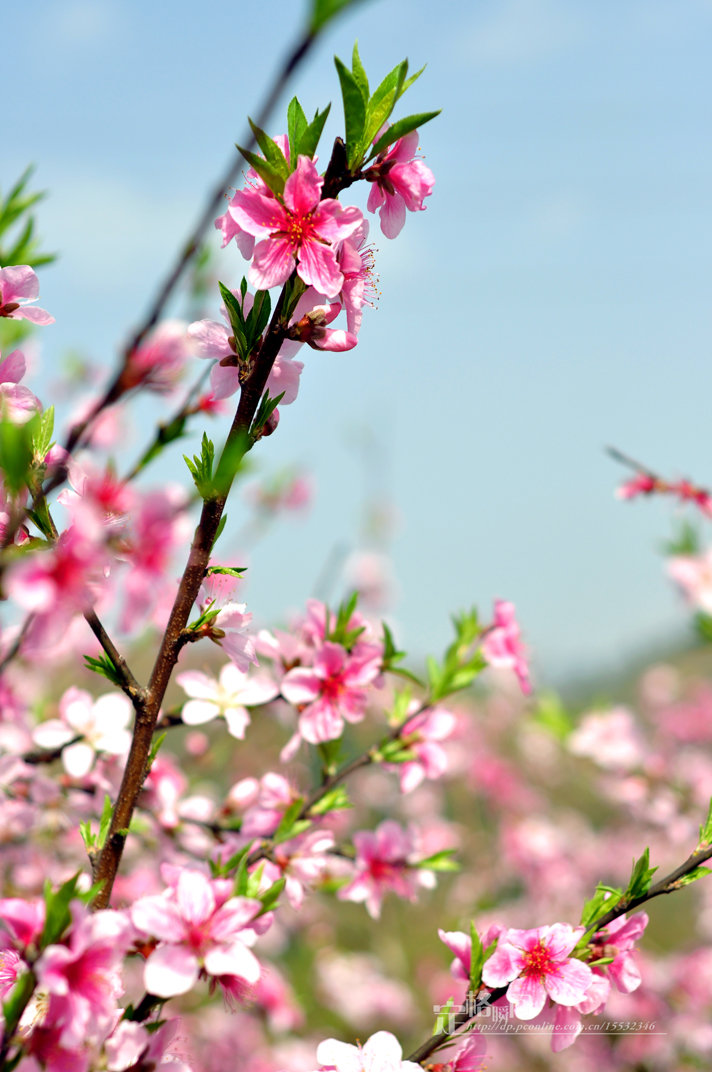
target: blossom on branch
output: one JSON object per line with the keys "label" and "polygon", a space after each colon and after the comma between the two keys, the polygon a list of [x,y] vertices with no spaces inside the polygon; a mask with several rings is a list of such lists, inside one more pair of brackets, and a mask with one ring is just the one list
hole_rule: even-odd
{"label": "blossom on branch", "polygon": [[274,682],[264,675],[250,676],[230,661],[224,665],[217,680],[199,671],[188,670],[177,675],[176,681],[191,699],[183,705],[181,716],[183,723],[191,726],[204,724],[221,715],[225,718],[230,735],[243,740],[250,718],[247,708],[264,704],[275,698],[279,691]]}
{"label": "blossom on branch", "polygon": [[[387,150],[379,154],[374,162],[364,173],[364,177],[372,184],[367,205],[368,211],[373,212],[379,211],[381,230],[387,238],[393,239],[399,234],[405,222],[406,209],[411,212],[425,210],[424,198],[431,195],[435,180],[431,171],[420,158],[416,158],[419,136],[417,130],[399,139]],[[375,142],[381,137],[387,128],[382,128],[376,136]]]}
{"label": "blossom on branch", "polygon": [[373,1035],[362,1045],[352,1045],[333,1039],[328,1039],[318,1045],[316,1057],[322,1069],[335,1072],[422,1072],[421,1065],[403,1059],[401,1045],[393,1035],[386,1031],[379,1031]]}
{"label": "blossom on branch", "polygon": [[494,988],[507,986],[507,997],[518,1019],[531,1020],[541,1012],[548,997],[563,1006],[574,1006],[583,1000],[592,981],[592,969],[580,960],[569,956],[584,932],[584,927],[574,928],[566,924],[555,924],[530,930],[509,929],[500,936],[496,951],[484,964],[482,978],[486,986]]}
{"label": "blossom on branch", "polygon": [[236,193],[229,213],[243,230],[261,240],[255,248],[248,279],[256,289],[265,290],[285,283],[295,268],[302,280],[330,298],[338,294],[345,280],[336,260],[336,244],[354,233],[363,218],[360,210],[352,206],[344,208],[334,199],[320,200],[323,179],[319,175],[312,159],[306,156],[300,156],[295,170],[286,181],[282,201],[251,189]]}
{"label": "blossom on branch", "polygon": [[[220,879],[211,880],[197,870],[180,869],[170,876],[170,887],[163,894],[142,898],[135,903],[130,912],[132,922],[140,933],[159,940],[159,945],[149,956],[144,969],[144,984],[148,992],[164,998],[186,993],[195,985],[201,973],[217,980],[227,993],[234,993],[241,986],[244,990],[259,979],[261,971],[259,962],[249,948],[257,936],[254,926],[262,908],[261,902],[250,898],[233,896],[233,881]],[[259,934],[267,929],[272,917],[266,916],[259,921]]]}
{"label": "blossom on branch", "polygon": [[34,302],[39,295],[39,283],[36,273],[29,265],[17,265],[0,268],[0,317],[19,319],[25,319],[37,325],[47,325],[55,322],[55,318],[39,307],[31,307],[28,303]]}
{"label": "blossom on branch", "polygon": [[520,630],[516,620],[514,603],[496,599],[494,622],[484,633],[481,645],[482,654],[490,666],[497,668],[510,669],[516,674],[523,692],[527,694],[531,692],[531,687],[525,650],[520,640]]}
{"label": "blossom on branch", "polygon": [[434,875],[431,871],[417,867],[419,859],[417,837],[413,829],[406,829],[393,820],[384,820],[375,831],[359,831],[352,836],[356,852],[355,876],[338,894],[339,899],[365,903],[370,916],[376,919],[380,917],[382,901],[386,892],[390,891],[407,900],[415,902],[419,887],[433,888],[435,884]]}

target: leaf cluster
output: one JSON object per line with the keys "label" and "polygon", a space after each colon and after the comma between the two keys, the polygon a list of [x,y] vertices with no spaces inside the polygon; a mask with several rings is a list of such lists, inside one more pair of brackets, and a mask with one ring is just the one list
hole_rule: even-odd
{"label": "leaf cluster", "polygon": [[255,293],[252,307],[245,316],[244,309],[244,302],[247,291],[247,280],[243,277],[240,288],[239,297],[220,281],[218,285],[228,316],[235,344],[235,350],[239,360],[245,362],[256,348],[269,321],[271,310],[271,301],[268,291],[259,291]]}
{"label": "leaf cluster", "polygon": [[468,687],[487,665],[486,661],[478,649],[472,650],[482,634],[476,610],[472,610],[454,618],[455,638],[446,651],[443,662],[439,664],[433,657],[429,657],[427,664],[430,702],[435,703],[452,694]]}
{"label": "leaf cluster", "polygon": [[[0,197],[0,266],[27,264],[35,268],[52,262],[55,258],[55,254],[41,253],[39,247],[39,241],[35,236],[35,220],[31,210],[41,200],[47,195],[44,191],[29,193],[28,184],[34,168],[29,166],[4,198]],[[16,225],[22,228],[16,234]]]}
{"label": "leaf cluster", "polygon": [[389,127],[377,140],[366,158],[369,148],[380,130],[388,121],[399,99],[421,74],[424,67],[409,77],[407,59],[396,65],[371,95],[368,79],[359,55],[357,42],[352,52],[352,65],[350,69],[336,56],[335,63],[340,83],[344,111],[346,151],[349,168],[354,171],[384,151],[393,143],[437,116],[439,111],[416,114],[400,119]]}

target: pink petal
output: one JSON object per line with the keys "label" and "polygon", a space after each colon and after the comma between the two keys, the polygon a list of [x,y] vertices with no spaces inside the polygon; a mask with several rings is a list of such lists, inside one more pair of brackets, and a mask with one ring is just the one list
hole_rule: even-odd
{"label": "pink petal", "polygon": [[509,986],[507,996],[514,1008],[516,1016],[520,1019],[527,1020],[532,1019],[540,1013],[544,1006],[546,999],[546,991],[540,980],[533,976],[524,976],[514,980]]}
{"label": "pink petal", "polygon": [[333,249],[317,241],[312,240],[304,243],[300,246],[299,257],[298,274],[303,281],[317,288],[329,298],[334,297],[340,292],[345,278],[339,268],[335,253]]}
{"label": "pink petal", "polygon": [[238,941],[229,946],[214,947],[207,952],[204,959],[204,966],[209,975],[217,976],[235,976],[252,985],[259,980],[261,973],[261,967],[256,957],[246,946]]}
{"label": "pink petal", "polygon": [[10,266],[0,270],[0,294],[3,304],[10,302],[35,300],[39,294],[39,281],[33,269],[27,265]]}
{"label": "pink petal", "polygon": [[187,993],[197,983],[199,972],[199,963],[196,956],[183,947],[177,946],[160,946],[150,956],[144,968],[144,985],[148,993],[165,998]]}
{"label": "pink petal", "polygon": [[215,897],[208,878],[200,872],[189,870],[184,870],[180,872],[176,886],[176,899],[183,919],[192,924],[200,924],[209,919],[216,907]]}
{"label": "pink petal", "polygon": [[571,1006],[582,1001],[592,980],[592,972],[589,966],[581,961],[572,958],[554,972],[545,976],[544,985],[552,999],[562,1005]]}
{"label": "pink petal", "polygon": [[229,343],[229,333],[226,327],[218,322],[205,319],[190,324],[187,329],[188,336],[194,344],[198,356],[202,358],[220,358],[232,355],[233,351]]}
{"label": "pink petal", "polygon": [[320,177],[312,159],[302,154],[298,159],[297,166],[295,170],[286,181],[284,189],[284,203],[293,214],[302,217],[308,215],[319,203],[323,181]]}
{"label": "pink petal", "polygon": [[295,262],[291,245],[285,238],[264,239],[255,248],[252,263],[248,272],[248,279],[252,286],[261,290],[266,290],[285,283],[293,271]]}

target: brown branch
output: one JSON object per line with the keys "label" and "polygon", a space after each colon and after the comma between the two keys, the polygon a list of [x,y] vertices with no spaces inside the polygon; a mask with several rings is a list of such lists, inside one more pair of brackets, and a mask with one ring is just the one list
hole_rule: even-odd
{"label": "brown branch", "polygon": [[[94,902],[94,908],[102,908],[108,905],[134,808],[146,776],[152,741],[162,701],[181,648],[185,642],[184,631],[204,577],[232,481],[230,476],[220,495],[206,500],[193,539],[188,560],[145,693],[134,701],[136,713],[132,742],[107,837],[94,865],[94,880],[103,884]],[[286,334],[287,325],[282,318],[285,293],[283,289],[251,372],[243,385],[236,413],[221,458],[230,458],[236,451],[244,453],[251,448],[249,432],[272,366]]]}
{"label": "brown branch", "polygon": [[685,862],[649,888],[647,892],[636,897],[621,900],[596,921],[589,926],[588,930],[594,933],[605,928],[611,922],[630,911],[659,896],[674,892],[683,887],[680,880],[692,872],[705,861],[712,858],[712,844],[704,848],[698,847],[690,855]]}

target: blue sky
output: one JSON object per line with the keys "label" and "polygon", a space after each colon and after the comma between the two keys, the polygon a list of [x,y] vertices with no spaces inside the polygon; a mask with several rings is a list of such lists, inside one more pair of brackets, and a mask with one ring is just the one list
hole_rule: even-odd
{"label": "blue sky", "polygon": [[[661,503],[620,504],[612,495],[622,472],[603,452],[612,443],[666,474],[711,479],[710,251],[712,247],[709,47],[712,5],[708,0],[490,0],[433,5],[422,0],[371,0],[334,24],[293,86],[308,111],[335,101],[322,157],[341,117],[332,54],[348,58],[355,37],[373,84],[403,56],[427,71],[402,102],[408,113],[441,107],[444,114],[421,132],[421,148],[438,181],[426,212],[410,215],[397,242],[377,236],[381,306],[366,316],[357,350],[339,356],[308,351],[300,396],[259,458],[270,471],[293,460],[314,471],[318,496],[312,516],[271,532],[250,558],[249,605],[262,621],[302,604],[334,549],[355,545],[368,496],[390,497],[400,519],[391,548],[400,596],[394,615],[403,644],[418,653],[443,647],[450,612],[477,602],[485,614],[496,596],[514,600],[542,682],[565,673],[590,671],[684,631],[687,615],[663,574],[659,545],[670,533],[669,510]],[[295,0],[273,0],[261,6],[176,0],[169,6],[126,0],[26,0],[3,14],[5,101],[0,187],[6,188],[29,160],[37,164],[36,183],[51,192],[40,213],[40,233],[62,259],[42,274],[42,304],[56,315],[57,325],[43,333],[38,393],[69,347],[109,365],[192,224],[301,21],[303,5]],[[220,278],[237,283],[245,265],[234,247],[220,254]],[[284,100],[270,131],[284,130]],[[241,524],[240,506],[233,506],[229,524]]]}

